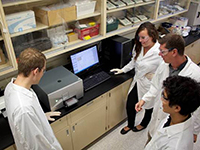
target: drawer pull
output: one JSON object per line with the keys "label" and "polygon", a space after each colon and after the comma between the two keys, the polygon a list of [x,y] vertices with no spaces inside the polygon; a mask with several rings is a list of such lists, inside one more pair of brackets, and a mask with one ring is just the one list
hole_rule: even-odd
{"label": "drawer pull", "polygon": [[74,133],[75,131],[75,126],[72,126],[72,129]]}
{"label": "drawer pull", "polygon": [[67,136],[69,136],[69,130],[66,130]]}

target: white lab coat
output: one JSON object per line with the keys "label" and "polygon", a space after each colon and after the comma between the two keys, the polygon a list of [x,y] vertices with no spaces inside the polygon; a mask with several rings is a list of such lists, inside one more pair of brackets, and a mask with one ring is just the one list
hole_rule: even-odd
{"label": "white lab coat", "polygon": [[190,118],[183,122],[178,124],[173,125],[166,127],[163,128],[164,125],[167,121],[168,117],[167,117],[163,120],[162,120],[154,135],[151,140],[146,146],[144,150],[193,150],[193,133],[192,135],[193,129],[192,118]]}
{"label": "white lab coat", "polygon": [[135,68],[135,75],[131,84],[130,89],[129,87],[129,92],[132,90],[136,82],[137,82],[137,87],[138,99],[141,99],[142,97],[149,89],[151,81],[147,78],[147,74],[154,74],[157,68],[161,63],[162,62],[162,58],[158,55],[159,53],[159,47],[160,45],[157,41],[152,48],[144,55],[144,50],[142,46],[141,52],[135,62],[134,58],[136,54],[134,48],[133,51],[133,55],[131,60],[127,65],[122,68],[122,71],[125,73]]}
{"label": "white lab coat", "polygon": [[11,130],[14,137],[14,140],[18,150],[62,150],[61,146],[60,145],[55,137],[50,125],[40,105],[37,97],[35,93],[32,89],[29,90],[23,87],[17,85],[12,82],[16,79],[13,78],[6,88],[4,97],[5,99],[6,109]]}
{"label": "white lab coat", "polygon": [[[162,119],[164,119],[167,115],[168,114],[164,113],[162,109],[161,94],[163,82],[168,76],[169,78],[169,64],[163,62],[158,68],[152,80],[151,85],[149,90],[142,98],[145,102],[144,106],[142,106],[146,109],[154,108],[153,111],[151,121],[149,125],[149,132],[152,137],[156,130],[158,126],[158,125]],[[180,71],[178,75],[183,76],[191,77],[191,78],[196,80],[196,81],[200,82],[200,67],[193,63],[189,57],[187,57],[188,61],[184,68]],[[200,108],[199,108],[194,112],[193,116],[194,120],[194,134],[198,134],[200,131]]]}

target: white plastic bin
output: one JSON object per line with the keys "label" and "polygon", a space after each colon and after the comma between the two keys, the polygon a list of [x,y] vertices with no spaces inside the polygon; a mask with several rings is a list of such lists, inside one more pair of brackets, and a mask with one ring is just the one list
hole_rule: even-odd
{"label": "white plastic bin", "polygon": [[96,1],[89,1],[91,2],[79,3],[76,4],[77,16],[78,17],[89,14],[94,13],[95,8],[96,4]]}

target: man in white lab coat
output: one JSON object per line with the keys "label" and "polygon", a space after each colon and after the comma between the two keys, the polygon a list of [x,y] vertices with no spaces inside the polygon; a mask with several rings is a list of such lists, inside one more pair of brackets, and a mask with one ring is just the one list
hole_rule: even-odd
{"label": "man in white lab coat", "polygon": [[54,120],[50,116],[60,115],[60,112],[50,112],[45,115],[40,105],[37,97],[35,93],[31,88],[31,85],[38,84],[45,71],[46,65],[46,59],[45,55],[38,51],[30,48],[23,51],[20,55],[18,61],[18,74],[17,78],[12,78],[11,82],[7,85],[5,91],[4,95],[7,113],[9,122],[16,146],[18,150],[63,150],[55,137],[47,118],[50,120]]}
{"label": "man in white lab coat", "polygon": [[200,85],[194,80],[188,77],[176,76],[171,76],[166,79],[163,83],[163,88],[160,101],[162,102],[163,110],[165,113],[170,114],[166,118],[162,120],[155,132],[150,142],[146,145],[145,150],[167,150],[165,149],[172,150],[193,150],[193,124],[191,114],[194,111],[200,106]]}
{"label": "man in white lab coat", "polygon": [[[162,89],[162,83],[167,77],[175,75],[185,76],[190,77],[195,80],[199,82],[200,80],[200,67],[193,63],[189,57],[184,55],[184,51],[185,47],[184,39],[179,35],[173,34],[168,34],[163,38],[159,41],[160,45],[160,51],[159,55],[163,58],[164,62],[159,66],[152,80],[152,82],[149,90],[135,106],[136,111],[140,111],[142,109],[142,105],[145,109],[154,108],[151,121],[149,125],[149,134],[151,138],[154,134],[161,120],[167,116],[167,114],[162,111],[162,105],[160,99],[160,97]],[[200,108],[198,108],[193,115],[194,121],[194,141],[196,141],[197,135],[200,131]]]}

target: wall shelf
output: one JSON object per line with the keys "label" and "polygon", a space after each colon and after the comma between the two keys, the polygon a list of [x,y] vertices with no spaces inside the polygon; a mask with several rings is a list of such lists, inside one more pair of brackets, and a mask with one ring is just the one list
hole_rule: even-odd
{"label": "wall shelf", "polygon": [[[179,11],[175,13],[162,16],[158,16],[159,6],[160,8],[160,2],[162,1],[162,5],[165,0],[154,0],[147,2],[140,3],[127,6],[110,10],[107,10],[107,0],[96,0],[96,8],[94,12],[87,15],[81,16],[76,19],[66,23],[66,24],[76,22],[74,21],[79,21],[93,18],[96,22],[100,23],[99,35],[93,37],[89,40],[86,41],[82,40],[77,40],[58,47],[55,47],[44,51],[43,53],[46,55],[47,59],[51,59],[52,58],[74,50],[87,45],[115,35],[131,32],[135,31],[143,21],[139,23],[127,26],[123,26],[119,23],[118,29],[110,32],[106,33],[106,22],[107,16],[112,16],[110,15],[116,14],[121,11],[133,8],[137,8],[142,11],[143,8],[144,13],[141,13],[145,15],[149,18],[147,21],[154,23],[167,19],[167,18],[181,14],[187,11],[189,7],[190,0],[177,0],[182,4],[185,9],[183,11]],[[36,28],[35,28],[12,34],[1,32],[0,41],[4,42],[6,51],[8,58],[7,57],[8,63],[5,65],[0,65],[0,77],[5,76],[11,71],[16,71],[17,67],[16,57],[15,52],[12,41],[12,38],[17,38],[20,36],[30,33],[55,27],[56,26],[48,26],[43,24],[39,22],[36,22]],[[2,24],[1,28],[4,27],[4,29],[8,31],[7,23],[6,22],[5,15],[17,11],[21,11],[35,8],[33,7],[44,6],[58,2],[62,2],[64,0],[50,0],[52,1],[44,0],[22,0],[24,1],[12,2],[4,4],[0,3],[0,20]],[[4,67],[8,71],[4,71]],[[13,69],[7,69],[9,68],[15,68]],[[21,5],[26,6],[22,7]]]}
{"label": "wall shelf", "polygon": [[10,2],[3,4],[2,3],[3,7],[11,7],[12,6],[26,4],[36,2],[43,1],[41,0],[21,0],[23,1],[14,2]]}
{"label": "wall shelf", "polygon": [[155,2],[156,1],[151,1],[149,2],[145,2],[132,5],[127,6],[114,9],[110,10],[107,10],[107,13],[111,13],[119,11],[128,9],[136,7],[143,6],[151,4],[154,4]]}

